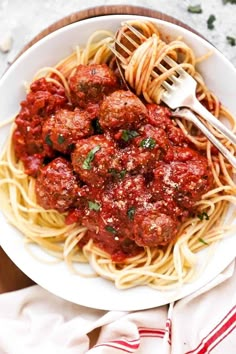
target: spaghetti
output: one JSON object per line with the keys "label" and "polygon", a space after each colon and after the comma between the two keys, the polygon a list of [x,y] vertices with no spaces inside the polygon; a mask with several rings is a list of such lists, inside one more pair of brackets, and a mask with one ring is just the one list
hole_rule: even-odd
{"label": "spaghetti", "polygon": [[[1,206],[9,221],[13,225],[25,236],[26,243],[36,244],[54,256],[65,261],[71,269],[77,272],[82,276],[93,276],[93,274],[83,274],[72,266],[75,263],[89,263],[95,274],[114,282],[117,288],[122,289],[133,287],[139,285],[146,285],[158,289],[163,289],[175,287],[180,283],[191,281],[195,275],[196,267],[197,252],[222,238],[230,229],[230,220],[225,224],[229,204],[235,204],[236,200],[235,196],[236,186],[234,181],[232,168],[224,158],[212,148],[211,144],[191,123],[184,120],[176,119],[174,125],[180,129],[197,151],[206,156],[213,177],[212,188],[204,194],[195,204],[195,213],[185,218],[178,230],[178,234],[169,242],[158,247],[145,246],[135,254],[120,261],[116,261],[91,238],[87,240],[88,226],[77,223],[65,224],[69,214],[62,208],[61,213],[53,209],[46,209],[39,205],[36,197],[37,183],[35,178],[25,173],[25,167],[23,163],[16,155],[13,139],[17,124],[13,123],[7,145],[1,155],[0,164]],[[191,49],[182,40],[178,40],[166,43],[161,39],[161,35],[156,27],[151,23],[139,22],[131,22],[150,39],[140,45],[134,53],[130,64],[125,69],[126,78],[137,94],[143,98],[148,103],[160,103],[162,90],[161,83],[173,73],[171,69],[153,79],[151,75],[152,69],[165,55],[169,55],[174,59],[196,79],[198,84],[197,93],[199,101],[203,102],[217,118],[225,118],[231,125],[234,131],[236,127],[236,121],[227,109],[219,103],[217,97],[209,91],[196,67],[197,59]],[[75,75],[78,65],[84,65],[107,64],[114,72],[115,64],[113,55],[106,44],[113,43],[113,34],[106,31],[97,31],[89,39],[85,48],[77,47],[73,53],[53,67],[42,68],[34,77],[33,83],[43,77],[59,90],[63,89],[70,106],[75,99],[72,94],[70,80]],[[226,141],[224,137],[209,126],[216,136],[234,153],[236,148]],[[90,159],[85,161],[89,171],[91,161],[95,156],[90,154]],[[91,208],[95,209],[100,207],[98,203],[92,203]],[[129,213],[133,217],[134,209],[129,208]],[[115,234],[114,228],[110,227],[110,232]],[[96,144],[97,148],[96,152],[102,147]],[[5,121],[1,126],[10,123]],[[27,89],[29,94],[32,87]]]}

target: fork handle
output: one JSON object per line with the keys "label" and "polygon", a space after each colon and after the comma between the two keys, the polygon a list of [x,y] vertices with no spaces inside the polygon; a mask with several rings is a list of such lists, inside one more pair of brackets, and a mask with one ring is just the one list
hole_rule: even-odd
{"label": "fork handle", "polygon": [[236,145],[236,135],[224,125],[221,121],[217,119],[196,99],[195,99],[193,103],[188,107],[190,108],[198,114],[207,121],[215,128],[221,133],[230,141],[235,145]]}
{"label": "fork handle", "polygon": [[187,109],[182,109],[178,111],[177,111],[172,115],[182,117],[194,123],[203,133],[218,149],[222,154],[231,164],[235,169],[236,167],[236,158],[219,140],[215,137],[213,133],[211,133],[208,129],[195,115],[191,110]]}

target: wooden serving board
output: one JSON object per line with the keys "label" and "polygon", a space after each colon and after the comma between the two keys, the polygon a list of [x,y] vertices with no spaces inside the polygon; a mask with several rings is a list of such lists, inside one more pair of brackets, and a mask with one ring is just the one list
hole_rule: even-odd
{"label": "wooden serving board", "polygon": [[[126,6],[120,5],[116,6],[114,5],[112,6],[102,6],[80,11],[72,14],[63,18],[50,26],[41,32],[31,41],[27,44],[19,54],[16,59],[26,50],[39,40],[41,39],[50,33],[60,28],[79,21],[97,16],[102,16],[114,14],[124,14],[141,15],[156,18],[170,22],[179,25],[188,29],[196,33],[194,30],[180,21],[165,14],[158,11],[153,10],[141,7],[131,6]],[[16,290],[32,285],[33,281],[30,279],[18,268],[14,264],[0,247],[0,293]]]}

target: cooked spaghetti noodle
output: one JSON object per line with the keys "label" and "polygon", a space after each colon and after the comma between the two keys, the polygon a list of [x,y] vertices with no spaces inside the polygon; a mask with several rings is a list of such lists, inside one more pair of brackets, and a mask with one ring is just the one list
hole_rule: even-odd
{"label": "cooked spaghetti noodle", "polygon": [[[232,168],[226,160],[218,153],[212,153],[211,143],[193,127],[191,123],[184,120],[176,119],[175,123],[183,132],[197,149],[206,156],[214,178],[213,188],[203,196],[196,204],[196,213],[185,220],[179,228],[177,237],[166,246],[156,247],[143,247],[143,251],[121,262],[112,261],[110,255],[100,248],[91,239],[80,249],[77,244],[85,237],[87,231],[86,227],[77,223],[66,225],[65,220],[66,214],[50,209],[46,210],[37,204],[35,193],[35,179],[25,174],[23,163],[16,158],[12,138],[15,127],[14,122],[6,147],[2,153],[0,163],[1,207],[10,223],[16,227],[25,237],[25,242],[36,244],[54,256],[65,261],[71,269],[77,272],[82,276],[92,276],[92,274],[80,274],[79,267],[73,268],[72,263],[89,263],[95,274],[114,282],[117,288],[123,289],[140,285],[146,285],[158,289],[164,289],[174,287],[181,283],[191,281],[195,275],[197,254],[202,248],[206,248],[218,241],[230,230],[230,219],[226,224],[225,219],[230,204],[235,204],[236,200],[235,194],[236,190]],[[130,64],[125,67],[125,77],[138,96],[142,95],[147,102],[160,103],[162,91],[161,84],[174,72],[171,68],[164,73],[152,77],[153,67],[160,63],[165,55],[169,55],[175,60],[195,78],[198,84],[197,91],[198,99],[203,102],[216,117],[226,119],[231,125],[232,129],[236,132],[236,120],[231,114],[208,89],[196,67],[197,59],[191,49],[180,39],[167,43],[163,41],[157,28],[152,23],[138,22],[131,22],[150,39],[142,43],[133,54]],[[71,102],[71,94],[68,80],[74,73],[79,64],[89,65],[105,63],[114,69],[114,57],[106,44],[113,42],[113,34],[106,31],[97,31],[88,40],[85,48],[77,47],[73,53],[53,67],[42,68],[35,76],[33,81],[42,77],[58,86],[64,88],[67,98]],[[236,147],[232,145],[219,133],[209,126],[214,133],[234,154]],[[8,124],[9,120],[0,125]]]}

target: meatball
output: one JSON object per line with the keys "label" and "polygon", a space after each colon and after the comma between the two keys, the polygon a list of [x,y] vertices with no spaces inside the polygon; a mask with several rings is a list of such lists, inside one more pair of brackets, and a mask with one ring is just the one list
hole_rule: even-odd
{"label": "meatball", "polygon": [[[146,201],[150,199],[151,196],[146,186],[145,178],[139,174],[137,175],[127,175],[117,183],[112,186],[112,196],[111,200],[114,205],[112,209],[118,208],[120,211],[124,211],[126,215],[129,208],[133,206],[143,205]],[[107,197],[105,197],[104,203],[106,204]]]}
{"label": "meatball", "polygon": [[60,109],[67,104],[67,100],[64,89],[51,82],[46,81],[44,77],[33,82],[30,87],[30,91],[27,95],[25,100],[21,102],[21,109],[15,120],[16,128],[13,134],[13,140],[16,157],[20,159],[23,162],[26,174],[30,175],[34,177],[37,175],[37,171],[41,164],[45,156],[52,158],[54,153],[51,147],[45,143],[42,137],[42,124],[49,115],[54,114],[56,110]]}
{"label": "meatball", "polygon": [[171,112],[167,107],[159,105],[153,104],[148,104],[147,107],[148,112],[148,116],[147,121],[153,126],[158,128],[162,127],[161,128],[166,131],[169,140],[175,145],[182,145],[187,143],[188,141],[187,137],[184,134],[180,128],[175,126],[173,122],[170,118],[171,114]]}
{"label": "meatball", "polygon": [[172,166],[173,176],[174,176],[173,180],[178,186],[175,193],[177,202],[183,207],[188,208],[193,207],[196,201],[200,200],[202,195],[209,191],[212,186],[212,174],[210,168],[208,167],[207,160],[203,158],[201,159],[199,158],[198,160],[188,161],[188,163],[174,162],[173,161]]}
{"label": "meatball", "polygon": [[76,200],[80,189],[79,187],[71,165],[67,160],[61,157],[58,157],[45,166],[41,168],[39,175],[36,180],[35,190],[36,194],[36,198],[39,205],[46,209],[54,209],[60,212],[64,212],[68,210],[73,204]]}
{"label": "meatball", "polygon": [[148,116],[147,121],[152,125],[156,127],[161,127],[164,129],[165,129],[171,125],[173,124],[170,118],[171,112],[167,107],[160,105],[158,105],[153,103],[151,104],[147,104]]}
{"label": "meatball", "polygon": [[96,135],[88,138],[80,140],[76,145],[75,149],[71,156],[72,160],[72,164],[75,171],[79,176],[81,180],[90,185],[95,186],[99,186],[103,184],[106,179],[110,176],[110,171],[114,169],[115,170],[119,171],[120,167],[118,152],[115,145],[112,141],[105,137],[100,135]]}
{"label": "meatball", "polygon": [[202,158],[202,156],[196,151],[188,147],[175,146],[171,146],[173,147],[170,147],[165,156],[164,159],[165,162],[177,161],[182,162],[187,162],[190,160],[198,160],[200,155],[201,160]]}
{"label": "meatball", "polygon": [[86,108],[89,103],[91,104],[97,103],[102,100],[104,96],[114,91],[117,87],[118,83],[116,75],[112,71],[106,64],[92,64],[90,65],[80,65],[78,66],[74,75],[70,77],[69,82],[71,93],[72,102],[82,108]]}
{"label": "meatball", "polygon": [[91,123],[89,115],[86,111],[82,111],[76,108],[75,111],[70,111],[63,109],[56,112],[55,115],[51,116],[47,119],[43,125],[42,133],[43,135],[43,140],[55,150],[64,153],[69,153],[75,143],[80,139],[89,136],[93,133],[93,129]]}
{"label": "meatball", "polygon": [[143,148],[152,149],[156,147],[158,147],[164,150],[168,149],[169,143],[168,138],[166,133],[164,129],[161,126],[157,128],[149,124],[145,124],[147,125],[142,126],[140,130],[140,135],[136,140],[136,141],[140,147],[141,145]]}
{"label": "meatball", "polygon": [[104,98],[104,99],[100,106],[100,116],[99,121],[101,126],[104,130],[109,129],[113,129],[128,128],[132,127],[132,125],[136,125],[145,119],[147,115],[147,109],[138,97],[130,91],[119,90],[114,92],[110,95]]}
{"label": "meatball", "polygon": [[[161,128],[156,128],[149,124],[144,124],[138,131],[138,132],[134,138],[129,139],[125,147],[121,151],[123,168],[129,172],[133,173],[148,173],[152,171],[154,166],[156,162],[167,150],[169,146],[169,141],[166,132]],[[122,141],[122,134],[120,139],[119,134],[121,133],[118,133],[114,136],[116,140],[117,138],[119,145]]]}
{"label": "meatball", "polygon": [[159,154],[158,150],[149,150],[151,151],[146,150],[133,146],[128,146],[128,147],[122,150],[121,152],[123,169],[129,172],[129,173],[133,173],[137,174],[138,173],[145,174],[152,170],[157,158],[158,158]]}
{"label": "meatball", "polygon": [[178,228],[178,222],[170,216],[162,213],[156,210],[140,210],[135,213],[133,228],[133,238],[137,245],[141,246],[154,247],[161,245],[166,245],[176,237]]}
{"label": "meatball", "polygon": [[212,186],[212,173],[207,164],[207,160],[199,155],[195,160],[191,160],[184,162],[174,161],[169,164],[163,163],[161,162],[156,165],[154,172],[154,179],[151,184],[151,188],[154,196],[158,199],[162,199],[168,201],[173,199],[183,208],[192,209],[197,200],[200,200],[202,195],[209,191]]}

